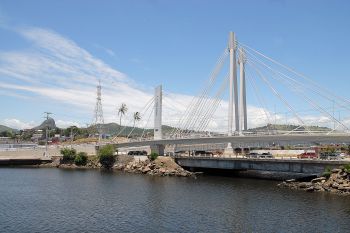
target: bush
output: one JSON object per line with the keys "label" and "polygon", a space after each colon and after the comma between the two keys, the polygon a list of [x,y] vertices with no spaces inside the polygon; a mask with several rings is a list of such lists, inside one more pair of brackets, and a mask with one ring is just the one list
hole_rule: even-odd
{"label": "bush", "polygon": [[157,153],[153,152],[152,152],[149,157],[150,159],[150,160],[154,161],[159,155]]}
{"label": "bush", "polygon": [[350,164],[346,164],[348,165],[344,165],[344,171],[348,173],[350,173]]}
{"label": "bush", "polygon": [[63,161],[66,162],[74,162],[76,155],[76,150],[73,148],[64,148],[60,150],[60,152],[63,156]]}
{"label": "bush", "polygon": [[104,168],[111,168],[114,164],[116,160],[116,156],[114,155],[115,149],[113,145],[105,145],[100,148],[98,152],[99,160],[99,161]]}
{"label": "bush", "polygon": [[325,178],[329,178],[331,174],[332,173],[330,168],[328,166],[323,173],[322,176],[327,177]]}
{"label": "bush", "polygon": [[88,163],[87,162],[88,157],[86,152],[79,152],[76,156],[74,160],[74,163],[78,166],[84,166]]}

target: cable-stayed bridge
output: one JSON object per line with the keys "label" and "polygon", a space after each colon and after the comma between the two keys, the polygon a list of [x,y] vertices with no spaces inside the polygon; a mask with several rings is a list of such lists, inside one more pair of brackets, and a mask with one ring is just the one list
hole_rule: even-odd
{"label": "cable-stayed bridge", "polygon": [[[237,40],[234,33],[230,31],[228,44],[219,58],[208,79],[197,96],[192,99],[171,132],[166,134],[162,132],[163,118],[163,93],[161,85],[156,88],[154,97],[144,107],[145,111],[150,110],[148,114],[142,112],[146,117],[148,123],[153,117],[154,139],[144,138],[144,134],[139,138],[135,138],[123,143],[118,143],[118,147],[151,146],[153,150],[162,153],[165,145],[204,144],[227,143],[226,153],[233,153],[233,147],[252,145],[313,144],[350,143],[349,125],[350,121],[350,111],[349,100],[323,87],[316,81]],[[292,124],[297,126],[290,130],[279,130],[274,127],[277,121],[282,119],[285,115],[285,125]],[[227,125],[226,132],[215,133],[211,128],[213,122]],[[262,122],[266,123],[267,127],[263,130],[252,129],[251,125],[255,125]],[[254,96],[257,107],[247,106],[247,97]],[[226,116],[218,115],[218,109],[227,111]],[[276,113],[276,106],[280,109],[285,109],[284,114]],[[271,111],[271,104],[274,105],[275,110]],[[226,95],[228,102],[223,101]],[[301,112],[300,107],[307,109]],[[261,91],[263,86],[266,91]],[[246,87],[250,87],[250,93]],[[330,82],[335,81],[333,77]],[[314,127],[320,125],[325,127]]]}

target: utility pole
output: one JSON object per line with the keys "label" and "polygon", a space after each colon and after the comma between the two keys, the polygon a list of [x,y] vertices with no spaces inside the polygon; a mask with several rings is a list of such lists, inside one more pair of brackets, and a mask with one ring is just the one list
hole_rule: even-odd
{"label": "utility pole", "polygon": [[73,135],[73,128],[78,128],[75,126],[71,126],[70,129],[70,146],[72,149],[72,145],[74,137],[77,133],[74,133]]}
{"label": "utility pole", "polygon": [[54,113],[48,112],[44,112],[45,115],[46,113],[46,128],[45,132],[46,136],[45,147],[45,151],[44,156],[48,156],[48,120],[50,115]]}

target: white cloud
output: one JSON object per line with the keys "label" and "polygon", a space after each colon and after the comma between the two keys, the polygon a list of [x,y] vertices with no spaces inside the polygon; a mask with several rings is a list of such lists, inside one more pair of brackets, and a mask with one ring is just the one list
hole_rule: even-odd
{"label": "white cloud", "polygon": [[3,119],[5,120],[1,121],[1,124],[14,129],[28,129],[32,128],[36,126],[34,122],[24,122],[20,120],[14,118],[10,118],[8,119]]}
{"label": "white cloud", "polygon": [[74,121],[67,121],[58,119],[58,120],[55,121],[57,127],[62,128],[67,128],[71,126],[84,127],[86,126],[81,125],[81,123]]}

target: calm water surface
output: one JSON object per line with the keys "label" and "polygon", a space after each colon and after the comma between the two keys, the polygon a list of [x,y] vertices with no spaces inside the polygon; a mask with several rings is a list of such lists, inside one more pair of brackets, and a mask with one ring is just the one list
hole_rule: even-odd
{"label": "calm water surface", "polygon": [[276,188],[276,182],[259,180],[211,176],[205,176],[197,178],[155,177],[129,174],[104,172],[95,170],[33,169],[21,168],[0,168],[0,232],[300,232],[350,232],[350,197],[340,197],[334,195],[285,190]]}

